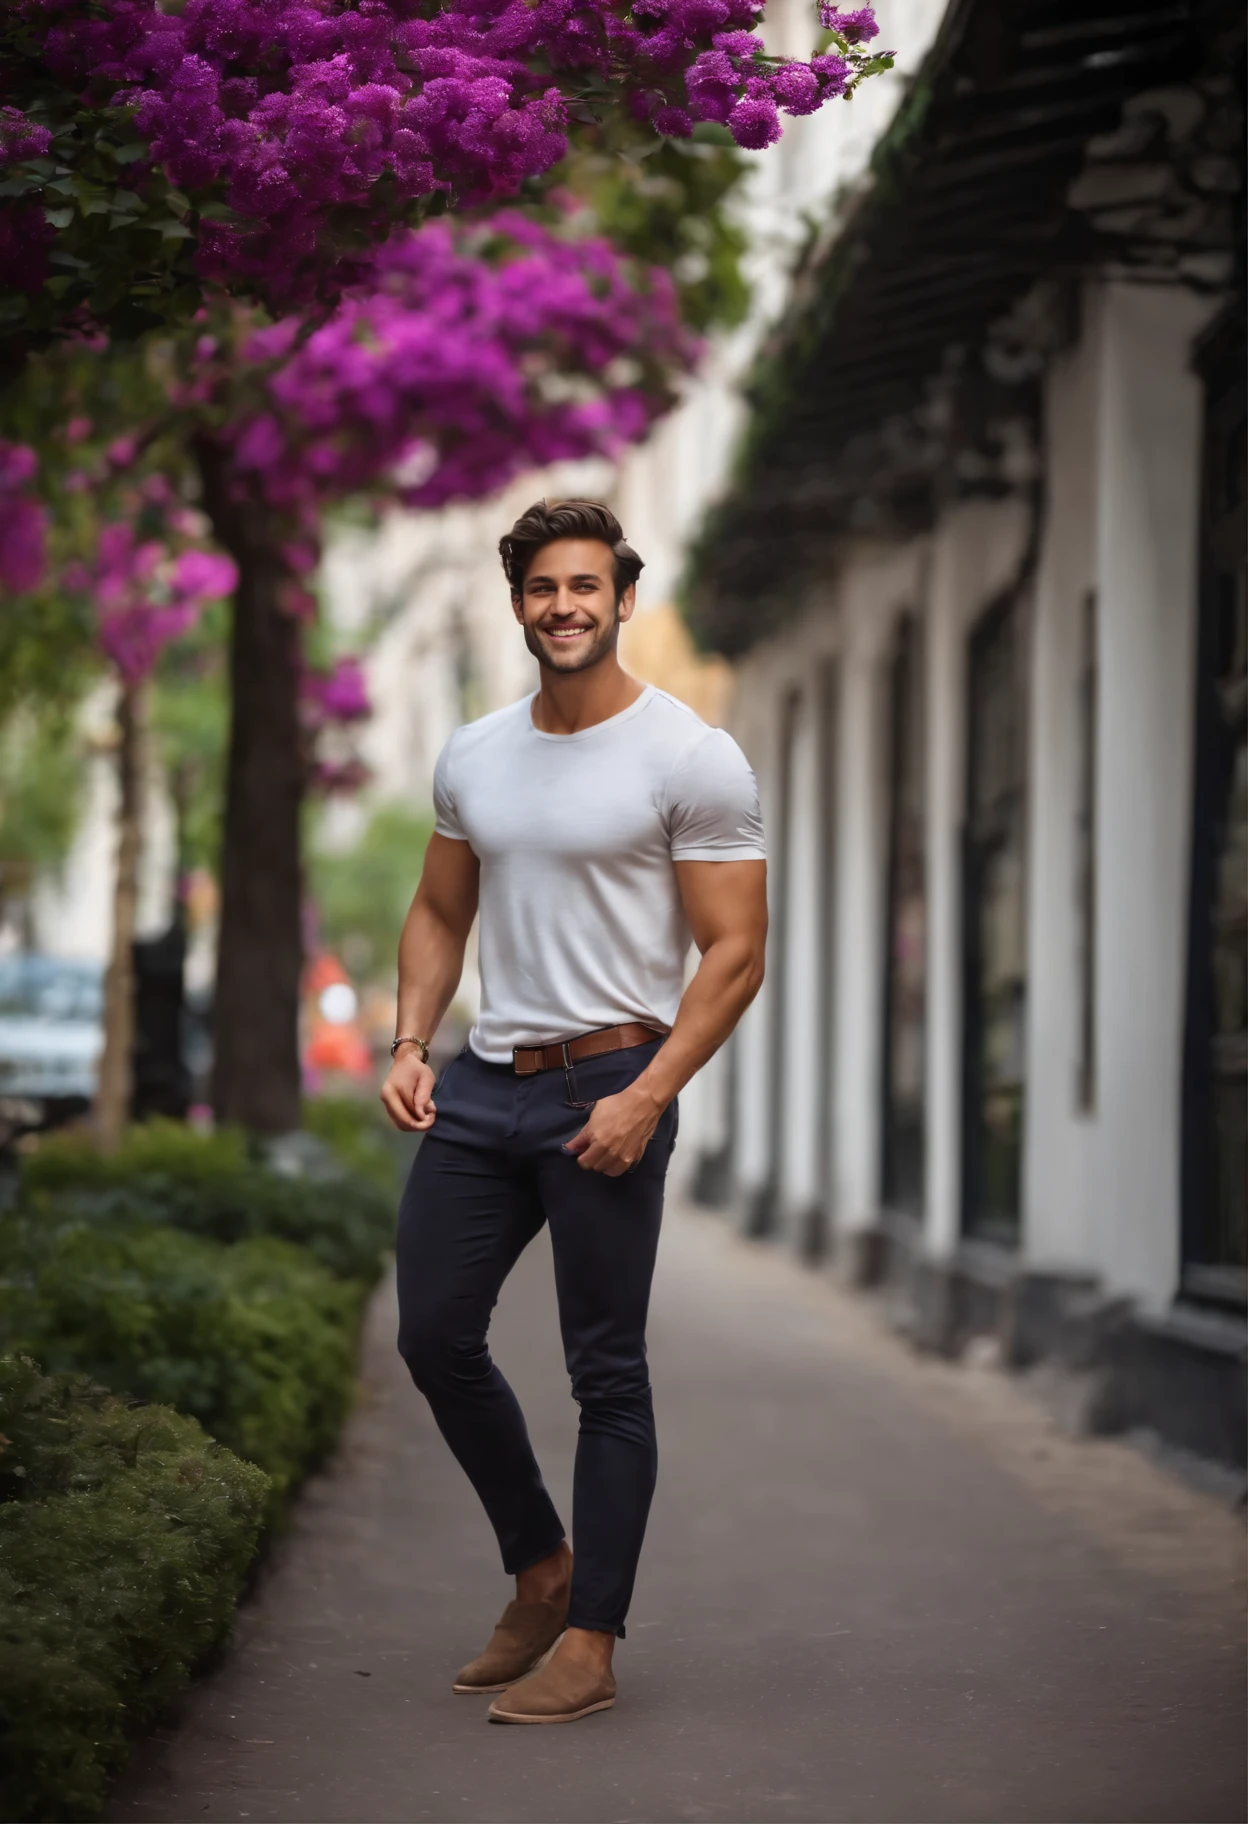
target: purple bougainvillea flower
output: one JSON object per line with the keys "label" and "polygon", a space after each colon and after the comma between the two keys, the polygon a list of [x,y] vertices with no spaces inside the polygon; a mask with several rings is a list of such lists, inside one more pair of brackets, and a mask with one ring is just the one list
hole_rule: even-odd
{"label": "purple bougainvillea flower", "polygon": [[841,10],[821,0],[819,11],[820,22],[827,30],[835,32],[851,45],[867,42],[877,36],[879,28],[872,9],[868,7],[850,10]]}
{"label": "purple bougainvillea flower", "polygon": [[747,96],[735,105],[728,119],[728,127],[738,145],[746,149],[762,149],[780,139],[782,131],[775,103],[765,96]]}
{"label": "purple bougainvillea flower", "polygon": [[[238,220],[198,219],[195,257],[201,276],[283,312],[338,294],[362,278],[368,256],[347,250],[372,244],[398,212],[437,196],[468,207],[506,198],[551,169],[567,153],[568,91],[596,76],[635,119],[653,121],[658,132],[683,136],[682,119],[729,122],[740,144],[758,148],[779,137],[778,121],[751,84],[776,81],[775,100],[790,113],[807,112],[845,90],[811,64],[766,61],[758,35],[764,0],[635,0],[630,11],[617,0],[444,0],[429,9],[402,0],[183,0],[166,10],[159,0],[8,0],[25,26],[33,77],[56,80],[93,106],[128,106],[153,163],[197,202],[206,191]],[[30,291],[42,286],[52,230],[39,207],[0,203],[0,284]],[[50,132],[11,103],[0,109],[0,167],[40,155],[50,144]],[[843,11],[824,3],[821,15],[847,48],[863,45],[878,31],[870,7]]]}
{"label": "purple bougainvillea flower", "polygon": [[45,568],[47,516],[42,504],[30,497],[27,491],[37,474],[38,462],[33,449],[0,440],[0,584],[6,592],[21,593],[34,589],[42,579]]}

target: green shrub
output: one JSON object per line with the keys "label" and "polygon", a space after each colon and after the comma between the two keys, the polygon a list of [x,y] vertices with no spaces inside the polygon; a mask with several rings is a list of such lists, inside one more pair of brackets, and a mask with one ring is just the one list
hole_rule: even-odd
{"label": "green shrub", "polygon": [[365,1289],[361,1283],[338,1281],[304,1250],[268,1236],[228,1245],[153,1224],[84,1223],[68,1218],[58,1199],[39,1211],[23,1210],[0,1222],[0,1258],[6,1269],[0,1288],[0,1349],[33,1355],[47,1371],[77,1370],[117,1392],[170,1404],[196,1417],[217,1440],[265,1469],[272,1481],[272,1512],[276,1515],[288,1490],[333,1443],[351,1398],[358,1319]]}
{"label": "green shrub", "polygon": [[209,1441],[195,1421],[158,1406],[130,1407],[78,1377],[43,1378],[30,1362],[0,1358],[0,1815],[9,1820],[86,1819],[98,1814],[107,1774],[123,1755],[126,1735],[154,1716],[187,1679],[196,1661],[225,1634],[259,1539],[267,1499],[262,1472]]}
{"label": "green shrub", "polygon": [[347,1096],[321,1096],[304,1101],[302,1116],[303,1127],[323,1142],[345,1170],[372,1183],[387,1199],[392,1209],[398,1198],[401,1138],[387,1121],[375,1096],[368,1101]]}
{"label": "green shrub", "polygon": [[348,1172],[317,1143],[287,1152],[288,1170],[277,1170],[252,1154],[246,1135],[232,1129],[205,1136],[172,1122],[154,1121],[130,1128],[118,1153],[103,1158],[89,1139],[67,1134],[50,1136],[22,1163],[20,1202],[46,1218],[112,1226],[161,1224],[224,1243],[273,1236],[305,1247],[336,1276],[372,1283],[379,1275],[394,1233],[396,1196],[373,1176]]}

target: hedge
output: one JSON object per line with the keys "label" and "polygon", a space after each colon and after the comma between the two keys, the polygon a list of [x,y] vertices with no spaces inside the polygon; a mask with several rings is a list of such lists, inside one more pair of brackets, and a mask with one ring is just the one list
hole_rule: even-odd
{"label": "hedge", "polygon": [[48,1371],[78,1371],[119,1393],[169,1404],[197,1418],[216,1440],[265,1469],[272,1482],[270,1516],[276,1518],[290,1489],[332,1445],[349,1405],[353,1386],[356,1333],[366,1287],[360,1281],[339,1281],[304,1249],[269,1237],[226,1245],[155,1224],[85,1223],[53,1204],[33,1213],[21,1210],[0,1223],[0,1350],[31,1355]]}
{"label": "hedge", "polygon": [[9,1358],[0,1360],[0,1809],[7,1820],[78,1820],[98,1815],[108,1774],[124,1758],[127,1735],[154,1716],[186,1682],[195,1663],[225,1634],[257,1546],[268,1499],[264,1473],[209,1440],[195,1420],[160,1406],[131,1407],[80,1377],[43,1377],[32,1363]]}
{"label": "hedge", "polygon": [[411,1156],[411,1137],[399,1134],[382,1115],[378,1101],[345,1096],[319,1096],[304,1102],[302,1117],[303,1130],[321,1140],[342,1167],[359,1177],[369,1180],[383,1196],[392,1214],[398,1192],[398,1178]]}
{"label": "hedge", "polygon": [[166,1122],[131,1129],[119,1153],[104,1159],[83,1137],[51,1135],[23,1160],[15,1198],[0,1220],[0,1767],[0,1815],[11,1819],[90,1818],[98,1813],[108,1772],[124,1754],[127,1735],[156,1714],[209,1646],[224,1635],[264,1525],[277,1520],[293,1487],[333,1444],[352,1397],[359,1314],[393,1239],[396,1157],[362,1104],[312,1104],[309,1132],[261,1147],[235,1132],[204,1136]]}
{"label": "hedge", "polygon": [[[379,1275],[395,1229],[394,1157],[375,1136],[376,1124],[351,1105],[323,1107],[313,1103],[308,1116],[326,1128],[329,1145],[309,1135],[297,1136],[270,1165],[241,1131],[224,1130],[207,1137],[172,1122],[154,1121],[131,1128],[117,1153],[103,1158],[86,1137],[53,1135],[22,1163],[18,1200],[24,1208],[86,1223],[170,1226],[223,1243],[273,1236],[305,1247],[334,1275],[372,1283]],[[344,1152],[356,1169],[348,1170],[338,1155]]]}

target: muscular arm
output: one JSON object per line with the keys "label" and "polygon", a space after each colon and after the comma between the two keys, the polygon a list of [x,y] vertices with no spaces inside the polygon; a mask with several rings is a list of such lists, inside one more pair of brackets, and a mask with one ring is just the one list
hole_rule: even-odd
{"label": "muscular arm", "polygon": [[726,1039],[757,992],[763,979],[767,925],[766,864],[762,859],[718,862],[690,861],[674,863],[687,921],[702,957],[682,999],[671,1034],[635,1083],[618,1095],[600,1100],[583,1130],[567,1145],[583,1168],[618,1176],[641,1156],[664,1109]]}
{"label": "muscular arm", "polygon": [[[467,842],[435,834],[430,838],[419,885],[404,924],[399,946],[399,982],[397,1032],[431,1039],[445,1013],[461,978],[466,942],[477,910],[480,863]],[[382,1104],[394,1125],[406,1131],[425,1131],[433,1125],[436,1112],[431,1099],[435,1075],[414,1046],[400,1047],[381,1091]]]}

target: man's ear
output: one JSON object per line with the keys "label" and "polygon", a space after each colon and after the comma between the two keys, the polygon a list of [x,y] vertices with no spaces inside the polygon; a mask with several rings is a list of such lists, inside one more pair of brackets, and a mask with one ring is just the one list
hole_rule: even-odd
{"label": "man's ear", "polygon": [[523,625],[524,619],[522,596],[517,592],[513,591],[511,595],[511,600],[514,616],[519,624]]}
{"label": "man's ear", "polygon": [[626,588],[620,598],[618,606],[618,617],[621,622],[630,620],[634,612],[636,600],[636,590],[634,584],[630,584]]}

